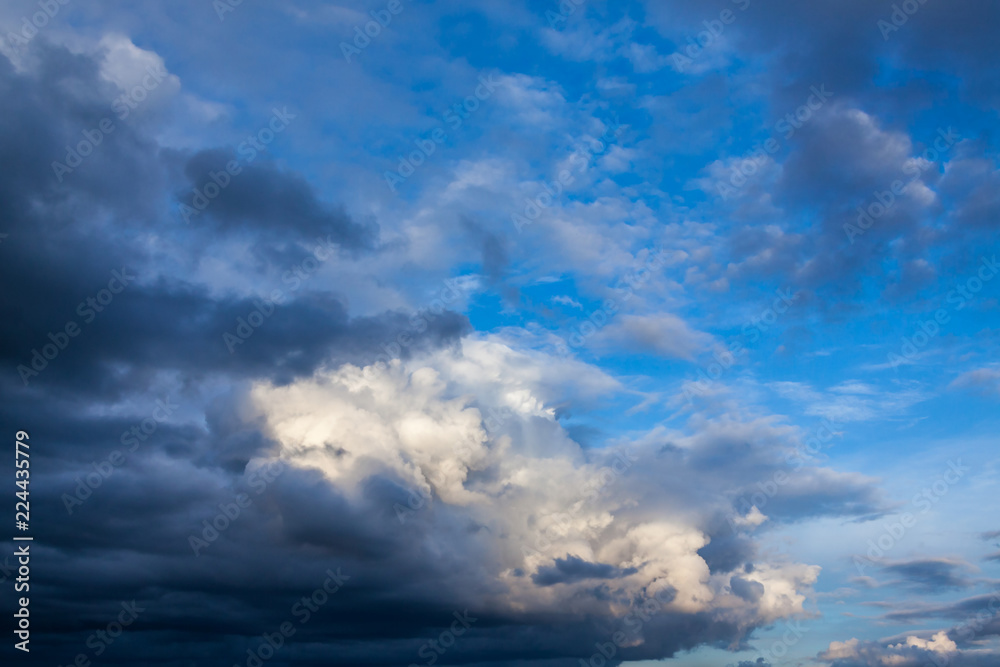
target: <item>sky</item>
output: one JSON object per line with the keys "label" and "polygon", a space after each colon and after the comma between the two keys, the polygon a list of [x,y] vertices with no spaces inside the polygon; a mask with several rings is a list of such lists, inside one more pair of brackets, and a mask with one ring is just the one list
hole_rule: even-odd
{"label": "sky", "polygon": [[[837,667],[977,667],[1000,664],[1000,535],[996,517],[1000,383],[999,5],[983,0],[817,0],[424,2],[419,0],[321,2],[11,0],[0,5],[0,355],[0,418],[5,436],[30,445],[30,577],[19,583],[15,540],[0,547],[7,665],[203,665]],[[30,609],[30,653],[13,633],[18,608]],[[23,477],[16,453],[0,466],[9,490]]]}

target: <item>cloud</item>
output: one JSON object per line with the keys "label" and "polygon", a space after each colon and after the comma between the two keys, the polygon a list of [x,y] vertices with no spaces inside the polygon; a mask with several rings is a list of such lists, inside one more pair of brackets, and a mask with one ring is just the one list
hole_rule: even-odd
{"label": "cloud", "polygon": [[804,404],[806,413],[828,419],[836,423],[859,421],[867,421],[905,414],[911,406],[926,399],[925,393],[913,386],[902,385],[897,390],[878,390],[870,385],[855,381],[847,381],[829,388],[825,392],[818,390],[806,383],[791,381],[777,381],[767,385],[785,398]]}
{"label": "cloud", "polygon": [[[723,606],[752,618],[776,618],[801,611],[799,587],[814,579],[816,571],[805,566],[759,560],[745,537],[711,553],[703,549],[718,538],[704,521],[717,519],[711,512],[699,521],[677,510],[710,502],[723,512],[726,471],[699,466],[698,460],[717,438],[689,442],[690,453],[680,459],[649,447],[619,447],[587,452],[569,438],[530,390],[513,391],[520,370],[502,363],[504,352],[497,344],[466,343],[479,360],[488,351],[495,355],[493,380],[461,370],[469,362],[447,355],[416,358],[376,375],[351,365],[278,388],[261,383],[253,390],[252,403],[263,418],[269,438],[282,444],[279,455],[296,468],[314,469],[353,503],[365,502],[366,490],[379,478],[410,494],[398,493],[396,512],[408,531],[420,530],[422,542],[451,544],[452,556],[475,566],[480,612],[512,614],[520,608],[534,614],[587,613],[613,624],[617,608],[660,591],[669,592],[668,616],[689,616],[706,625]],[[630,656],[664,655],[666,645],[646,633]],[[731,564],[754,561],[736,578],[724,573]],[[391,503],[382,515],[395,521]],[[734,460],[732,474],[745,463]],[[464,539],[455,530],[467,525]]]}
{"label": "cloud", "polygon": [[[753,4],[685,77],[667,70],[669,52],[701,29],[704,7],[670,1],[615,8],[606,26],[588,9],[559,30],[546,30],[542,11],[506,5],[461,13],[408,12],[353,64],[312,49],[323,25],[347,32],[370,17],[366,10],[242,9],[218,23],[205,7],[180,3],[168,13],[150,3],[132,17],[95,2],[59,15],[99,41],[76,37],[55,23],[13,60],[0,58],[0,200],[3,307],[0,419],[42,442],[35,467],[39,560],[54,565],[37,572],[39,661],[65,662],[131,598],[150,611],[104,658],[111,664],[185,664],[241,660],[337,567],[350,577],[281,651],[288,664],[410,664],[464,612],[478,619],[444,661],[464,665],[576,665],[619,630],[629,636],[615,662],[667,658],[705,645],[739,650],[779,621],[808,613],[820,567],[771,548],[813,519],[864,520],[888,509],[878,478],[818,464],[788,469],[804,434],[773,408],[748,407],[762,384],[809,415],[846,422],[885,422],[929,397],[921,380],[883,384],[850,377],[861,322],[875,331],[952,272],[960,250],[990,242],[997,212],[997,167],[986,138],[969,138],[934,160],[923,157],[938,120],[989,137],[974,109],[995,109],[996,8],[973,3],[927,4],[889,42],[875,26],[889,8],[865,2]],[[765,366],[758,355],[731,381],[754,394],[746,403],[720,381],[704,399],[674,416],[660,410],[686,363],[700,358],[774,284],[804,293],[775,346],[806,339],[840,351],[823,361],[830,381],[813,387],[777,353]],[[979,595],[952,602],[887,602],[879,622],[918,624],[942,617],[966,625],[831,643],[821,658],[834,665],[921,665],[945,655],[953,665],[996,665],[994,616],[970,624],[992,601]],[[675,248],[670,260],[589,341],[600,365],[548,354],[555,329],[520,307],[522,297],[582,310],[655,247]],[[440,111],[469,93],[472,71],[501,65],[497,98],[438,146],[434,161],[397,196],[385,191],[383,169],[440,122]],[[714,202],[714,187],[810,88],[826,82],[835,95],[733,201]],[[286,97],[305,113],[272,154],[258,154],[189,225],[176,212],[240,154],[239,132]],[[883,563],[883,583],[933,595],[973,586],[965,560],[916,556]],[[150,67],[167,74],[143,105],[68,173],[52,171],[146,77]],[[861,243],[850,245],[842,226],[907,168],[923,170]],[[565,168],[576,178],[515,244],[508,219]],[[71,321],[86,327],[26,386],[16,371]],[[108,475],[101,466],[165,399],[179,406]],[[436,308],[429,286],[455,274],[488,297]],[[967,355],[952,388],[994,392],[996,369]],[[106,287],[114,270],[136,276],[86,323],[78,307]],[[338,248],[308,282],[282,279],[307,259],[319,238]],[[251,501],[195,556],[190,543],[243,494]],[[225,342],[276,288],[284,297],[235,348]],[[591,147],[617,113],[628,128],[598,155]],[[584,297],[552,296],[540,275],[557,275]],[[258,473],[271,464],[283,471],[261,488]],[[489,34],[490,58],[466,47]],[[506,301],[502,314],[488,312],[495,293]],[[5,25],[21,19],[4,8]]]}
{"label": "cloud", "polygon": [[613,579],[637,573],[637,568],[629,568],[623,569],[606,564],[598,563],[590,563],[572,555],[564,559],[556,558],[553,566],[542,566],[532,577],[532,581],[539,586],[550,586],[562,583],[573,583],[581,581],[596,579]]}
{"label": "cloud", "polygon": [[668,313],[651,315],[630,314],[618,316],[595,335],[594,340],[602,349],[614,354],[629,353],[644,353],[670,358],[691,360],[699,352],[705,349],[711,341],[711,337],[690,327],[681,317]]}
{"label": "cloud", "polygon": [[915,667],[926,664],[936,664],[940,662],[962,665],[985,664],[965,661],[957,651],[957,645],[947,637],[947,633],[942,631],[927,639],[912,635],[906,637],[905,641],[895,644],[882,645],[874,642],[860,642],[856,638],[843,642],[832,642],[827,650],[819,654],[819,659],[837,667],[890,666]]}
{"label": "cloud", "polygon": [[973,586],[975,582],[962,575],[978,571],[975,567],[961,559],[947,558],[920,558],[907,560],[889,561],[881,561],[877,563],[880,568],[886,575],[900,577],[880,584],[870,577],[859,578],[859,583],[862,579],[869,587],[890,586],[906,587],[928,593],[935,593]]}
{"label": "cloud", "polygon": [[765,593],[765,587],[760,583],[735,576],[730,579],[730,585],[734,594],[748,601],[755,601],[760,599]]}
{"label": "cloud", "polygon": [[761,657],[754,661],[747,660],[738,662],[734,665],[729,665],[726,667],[771,667],[771,663],[767,661]]}
{"label": "cloud", "polygon": [[568,306],[576,309],[583,310],[583,306],[578,302],[572,298],[568,296],[562,295],[557,295],[552,298],[552,302],[558,303],[562,305]]}
{"label": "cloud", "polygon": [[[202,190],[213,181],[211,174],[225,174],[227,163],[237,162],[241,169],[206,207],[207,217],[218,222],[224,232],[251,227],[270,235],[287,237],[289,232],[294,232],[309,240],[331,238],[334,243],[348,250],[372,250],[376,248],[379,234],[378,225],[372,222],[358,223],[352,220],[341,207],[332,207],[319,201],[314,191],[300,174],[284,172],[270,162],[247,162],[251,155],[225,149],[202,150],[189,158],[183,169],[190,184],[179,201],[198,210],[193,192]],[[189,224],[198,224],[202,216],[196,215]]]}
{"label": "cloud", "polygon": [[[551,379],[528,376],[524,359],[498,342],[466,339],[458,351],[426,351],[384,368],[343,364],[282,384],[259,378],[245,393],[235,390],[201,416],[203,398],[179,386],[184,413],[164,425],[65,520],[50,522],[42,541],[64,567],[54,585],[91,599],[64,636],[67,646],[140,582],[157,581],[157,590],[142,595],[140,605],[154,611],[133,633],[142,644],[128,655],[149,661],[171,641],[188,638],[197,618],[197,632],[234,636],[235,648],[198,640],[191,647],[214,654],[256,646],[254,637],[281,623],[296,600],[322,582],[325,569],[336,563],[352,579],[301,632],[302,644],[288,647],[287,660],[304,659],[312,642],[349,655],[356,665],[409,660],[430,628],[448,628],[453,611],[467,609],[479,619],[474,641],[455,648],[456,659],[469,663],[508,654],[510,643],[543,636],[535,649],[518,648],[519,659],[541,661],[552,653],[585,658],[590,646],[579,638],[624,630],[635,640],[622,654],[630,659],[663,657],[707,641],[741,641],[756,627],[799,613],[817,575],[817,568],[760,556],[749,536],[734,536],[721,515],[733,513],[725,496],[731,478],[745,474],[745,456],[722,467],[703,466],[703,458],[744,441],[748,430],[694,437],[673,453],[650,442],[587,451],[569,438],[547,406],[560,389]],[[139,404],[110,419],[99,414],[123,410],[108,404],[85,421],[59,420],[61,436],[44,427],[35,432],[63,462],[40,487],[39,506],[52,517],[65,516],[61,493],[73,493],[77,476],[112,447],[103,434],[120,432],[143,418]],[[188,540],[241,492],[253,502],[195,558]],[[661,611],[637,627],[629,612],[658,593]],[[280,461],[284,472],[258,491],[253,472]],[[760,424],[755,439],[780,435]],[[557,375],[566,392],[577,375]],[[42,607],[53,614],[62,604],[53,598]],[[279,575],[261,578],[281,561]],[[739,577],[726,573],[738,562]]]}
{"label": "cloud", "polygon": [[957,377],[948,385],[949,389],[962,389],[969,390],[988,395],[997,394],[1000,390],[1000,368],[992,366],[969,371],[962,373]]}

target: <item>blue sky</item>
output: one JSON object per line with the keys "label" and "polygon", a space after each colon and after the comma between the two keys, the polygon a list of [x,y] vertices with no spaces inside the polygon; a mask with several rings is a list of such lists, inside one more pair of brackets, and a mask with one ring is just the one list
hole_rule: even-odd
{"label": "blue sky", "polygon": [[[668,599],[608,664],[857,666],[997,663],[1000,628],[990,601],[1000,582],[995,502],[1000,388],[997,117],[997,8],[986,2],[599,2],[272,2],[82,3],[70,0],[32,33],[40,3],[9,2],[0,10],[6,175],[0,203],[9,221],[2,247],[19,294],[7,296],[5,424],[29,422],[53,447],[37,491],[58,522],[41,551],[161,610],[109,659],[193,665],[158,642],[187,636],[177,620],[185,608],[227,606],[207,582],[217,572],[278,572],[274,599],[319,585],[295,578],[337,563],[355,574],[322,621],[306,626],[313,649],[289,645],[272,662],[342,659],[354,664],[426,664],[421,642],[449,628],[451,611],[471,608],[487,620],[438,656],[444,664],[575,665],[587,661],[645,601]],[[141,421],[164,394],[181,402],[149,446],[107,480],[101,504],[63,512],[74,476],[114,447],[119,427]],[[153,545],[185,536],[262,463],[277,461],[288,467],[207,559]],[[60,356],[33,366],[33,355],[122,264],[139,275]],[[56,660],[69,660],[111,602],[74,607],[78,583],[44,579],[47,610],[81,617],[64,628],[47,627]],[[251,594],[205,645],[206,655],[236,660],[281,614]],[[624,451],[641,460],[581,502],[579,489]],[[571,516],[546,549],[518,549],[564,511]],[[90,560],[156,565],[124,583]],[[408,525],[386,510],[415,493],[427,500]],[[120,531],[157,516],[164,527],[127,540]],[[120,508],[144,506],[141,488],[159,489],[148,510],[110,520]],[[789,453],[820,444],[797,465]],[[253,588],[231,579],[233,600]],[[989,608],[973,633],[962,623]]]}

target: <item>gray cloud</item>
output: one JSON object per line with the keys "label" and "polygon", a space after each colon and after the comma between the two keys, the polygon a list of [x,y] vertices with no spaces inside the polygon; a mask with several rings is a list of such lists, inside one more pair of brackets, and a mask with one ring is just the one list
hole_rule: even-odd
{"label": "gray cloud", "polygon": [[939,558],[927,558],[904,561],[895,561],[882,564],[882,570],[888,574],[902,577],[898,584],[930,592],[958,588],[968,588],[974,583],[962,574],[974,569],[964,561]]}
{"label": "gray cloud", "polygon": [[[264,160],[247,163],[247,158],[227,149],[202,150],[191,156],[183,167],[190,187],[180,199],[184,204],[194,207],[194,190],[200,192],[213,182],[212,173],[227,184],[214,199],[203,199],[205,213],[192,218],[191,224],[197,224],[204,218],[217,221],[224,232],[250,227],[269,236],[287,237],[293,233],[307,239],[331,237],[333,241],[344,249],[356,251],[373,249],[377,246],[379,230],[375,222],[359,223],[352,220],[341,207],[330,206],[318,200],[315,192],[301,175],[284,171]],[[226,165],[234,161],[241,170],[226,181]]]}
{"label": "gray cloud", "polygon": [[550,586],[561,583],[570,583],[594,579],[608,579],[617,578],[634,574],[637,570],[633,568],[622,569],[611,565],[599,563],[590,563],[574,556],[568,556],[564,558],[556,558],[553,566],[545,566],[532,576],[533,582],[540,586]]}

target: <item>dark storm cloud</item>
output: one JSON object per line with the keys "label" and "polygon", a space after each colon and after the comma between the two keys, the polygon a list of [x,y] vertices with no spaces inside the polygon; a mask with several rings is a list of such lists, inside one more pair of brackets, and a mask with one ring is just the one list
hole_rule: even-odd
{"label": "dark storm cloud", "polygon": [[[379,529],[331,492],[306,498],[300,489],[316,487],[315,475],[290,470],[257,495],[248,483],[247,462],[272,450],[275,443],[239,418],[239,381],[265,379],[284,383],[328,363],[369,363],[382,351],[378,344],[412,328],[411,313],[399,311],[352,319],[338,300],[309,291],[275,306],[265,322],[230,353],[222,337],[258,306],[256,299],[217,295],[157,269],[136,236],[163,223],[154,204],[181,184],[170,185],[170,156],[163,156],[155,142],[121,122],[73,172],[57,175],[51,165],[110,114],[110,94],[93,59],[48,46],[40,39],[33,43],[25,74],[0,57],[0,154],[5,172],[0,182],[0,210],[8,236],[3,243],[0,346],[4,369],[0,420],[8,430],[30,426],[33,443],[47,443],[32,457],[35,511],[53,519],[37,525],[36,559],[49,565],[33,571],[33,600],[37,601],[38,659],[66,663],[82,652],[96,658],[85,643],[92,632],[113,620],[123,601],[137,600],[144,612],[101,660],[113,664],[186,664],[212,654],[222,663],[259,642],[252,637],[288,619],[294,602],[323,584],[326,569],[347,562],[360,585],[329,608],[334,613],[302,630],[314,638],[378,637],[387,622],[421,619],[401,631],[399,647],[385,653],[388,665],[414,660],[422,627],[440,621],[445,628],[454,609],[427,587],[416,601],[402,600],[393,612],[369,602],[368,593],[387,594],[406,582],[405,534],[394,522]],[[322,234],[350,252],[374,249],[378,227],[354,223],[339,209],[321,204],[300,177],[258,163],[225,193],[244,200],[219,199],[213,211],[222,226],[211,234],[279,233],[284,220],[291,238]],[[123,463],[99,472],[113,451],[124,451],[121,437],[143,420],[94,409],[106,401],[127,401],[140,411],[152,411],[155,399],[176,405],[176,417],[158,426]],[[404,354],[448,344],[467,331],[465,318],[446,312],[424,313],[427,329],[414,337]],[[202,555],[193,554],[188,540],[242,492],[254,501]],[[25,386],[16,366],[32,367],[32,351],[52,344],[60,349]],[[220,376],[234,383],[229,395],[206,401],[198,387]],[[297,647],[272,664],[329,662]],[[175,395],[164,395],[159,379],[176,372],[184,378]],[[384,579],[366,558],[382,563],[395,559],[400,576]],[[309,523],[318,501],[342,522]],[[294,573],[271,580],[276,563],[286,563]],[[84,496],[67,513],[67,496]],[[189,166],[195,169],[208,154],[197,154]],[[268,530],[283,515],[281,531]],[[63,336],[70,321],[78,333]],[[203,423],[182,417],[202,413]],[[217,639],[244,632],[240,640]],[[357,659],[371,661],[369,648]],[[430,576],[418,566],[419,579]]]}
{"label": "dark storm cloud", "polygon": [[[322,200],[306,179],[268,162],[254,161],[232,180],[183,233],[156,206],[169,197],[181,202],[239,154],[216,148],[181,155],[122,123],[82,165],[59,181],[50,162],[64,159],[65,146],[109,114],[109,99],[93,59],[37,44],[29,74],[18,74],[0,57],[0,213],[10,237],[3,243],[0,344],[4,374],[0,420],[9,432],[30,422],[39,454],[33,461],[38,523],[35,584],[37,660],[66,665],[87,648],[87,637],[114,619],[123,601],[136,600],[143,610],[137,622],[100,657],[102,664],[189,666],[241,662],[284,622],[293,623],[296,639],[279,649],[269,665],[402,665],[425,662],[424,647],[455,626],[456,614],[475,619],[441,662],[464,665],[574,667],[622,627],[615,618],[571,610],[535,613],[509,609],[491,575],[488,529],[442,503],[431,503],[403,525],[391,509],[410,495],[402,480],[375,473],[366,479],[357,498],[344,495],[315,470],[289,467],[261,488],[250,482],[252,461],[276,448],[263,429],[240,414],[246,384],[262,379],[284,384],[329,364],[372,362],[385,342],[410,329],[410,314],[402,311],[351,319],[343,301],[315,291],[276,305],[251,335],[229,349],[223,337],[259,306],[253,298],[220,295],[156,267],[139,236],[152,230],[172,237],[191,256],[218,239],[254,243],[257,256],[278,263],[302,258],[302,244],[327,236],[348,253],[375,252],[380,244],[377,224],[355,221],[340,208]],[[779,53],[783,66],[813,84],[825,80],[846,95],[867,87],[875,65],[843,39],[886,8],[859,3],[821,5],[819,18],[804,22],[803,5],[760,6],[744,32],[769,47],[789,33],[805,55]],[[852,478],[824,478],[804,470],[760,508],[776,523],[814,516],[859,516],[884,510],[884,502],[868,482]],[[754,628],[734,615],[656,613],[643,622],[643,644],[625,648],[612,660],[657,659],[700,645],[742,646]],[[151,409],[167,379],[178,377],[178,418],[163,424],[68,516],[65,500],[137,421],[109,404],[127,401],[127,413]],[[846,155],[835,140],[802,136],[801,172],[857,196],[890,169],[869,162],[885,152],[880,144],[860,142],[867,155]],[[696,469],[724,488],[753,494],[758,486],[744,486],[748,469],[766,483],[775,466],[746,444],[750,438],[732,436],[701,450],[694,460],[677,448],[677,469]],[[754,544],[715,518],[701,553],[712,572],[751,571]],[[535,575],[543,587],[594,579],[594,591],[631,571],[568,556]],[[25,388],[16,371],[72,319],[83,331]],[[430,327],[409,349],[430,349],[450,345],[468,330],[460,314],[425,315]],[[503,238],[485,231],[476,239],[484,274],[500,285],[509,262]],[[137,276],[90,323],[78,314],[78,304],[105,288],[115,270]],[[706,503],[720,504],[694,475],[668,491],[696,512]],[[321,588],[332,570],[346,575],[342,586],[306,617],[301,600]],[[996,52],[995,42],[978,23],[959,56]],[[747,602],[761,598],[761,585],[737,574],[729,580],[733,592]],[[815,181],[790,177],[785,185],[788,203],[820,190]],[[212,537],[206,528],[242,494],[251,500]],[[987,191],[976,191],[967,219],[980,220],[993,204]],[[865,137],[840,117],[829,124],[842,140]],[[914,29],[899,49],[939,39]],[[440,544],[423,538],[429,523],[445,526]],[[831,155],[844,159],[846,173],[820,163]],[[781,259],[792,267],[799,257],[791,246]],[[662,484],[659,468],[636,472]],[[947,15],[941,29],[955,33],[958,22]],[[194,554],[192,536],[209,543]]]}
{"label": "dark storm cloud", "polygon": [[[0,292],[0,305],[11,319],[0,331],[0,356],[11,384],[86,387],[97,396],[143,385],[156,372],[174,369],[194,378],[220,372],[246,377],[268,377],[284,382],[309,373],[324,361],[366,363],[381,352],[377,344],[407,329],[408,314],[392,312],[351,320],[342,304],[332,297],[305,292],[297,299],[265,307],[267,318],[246,340],[228,344],[222,339],[258,308],[258,299],[214,296],[204,287],[190,285],[178,277],[157,274],[145,249],[132,239],[139,230],[128,230],[129,223],[149,224],[149,203],[166,178],[155,143],[137,136],[126,123],[120,123],[75,172],[64,176],[60,184],[48,164],[66,143],[75,141],[110,110],[93,91],[104,90],[94,61],[39,42],[33,53],[38,75],[15,74],[8,60],[0,58],[0,83],[10,94],[2,97],[4,123],[0,127],[0,154],[12,175],[0,184],[0,203],[6,224],[6,258],[0,267],[0,280],[13,288]],[[357,225],[341,211],[323,206],[300,177],[257,164],[235,179],[211,210],[233,225],[222,231],[239,233],[241,220],[268,232],[298,235],[320,234],[355,252],[372,247],[378,235],[375,225]],[[451,312],[437,317],[427,314],[428,329],[416,337],[408,352],[452,341],[466,329],[465,319]],[[90,219],[108,208],[120,217],[109,230]],[[188,167],[210,166],[213,151],[193,157]],[[64,347],[53,360],[39,356],[47,344]],[[78,333],[67,339],[69,322]]]}
{"label": "dark storm cloud", "polygon": [[[84,651],[87,635],[111,621],[122,600],[135,600],[144,613],[122,643],[102,657],[103,664],[180,664],[209,657],[230,663],[262,643],[261,634],[274,632],[285,620],[294,623],[296,641],[283,648],[275,664],[410,664],[424,645],[454,625],[456,614],[470,620],[470,631],[447,655],[455,664],[512,664],[519,660],[567,667],[593,654],[595,641],[623,628],[572,614],[521,614],[492,607],[487,602],[497,591],[466,554],[443,554],[421,545],[418,525],[401,526],[390,509],[392,500],[405,497],[389,480],[371,480],[360,499],[348,501],[313,471],[288,468],[259,493],[221,469],[197,466],[185,458],[149,451],[136,464],[115,473],[69,521],[55,521],[40,528],[38,559],[55,565],[51,574],[41,577],[38,612],[39,659],[65,662]],[[644,620],[647,645],[624,650],[622,658],[643,658],[733,636],[740,629],[702,615],[657,614]],[[328,568],[347,576],[342,588],[307,616],[301,601],[324,582]],[[242,492],[253,501],[214,536],[205,533],[205,526]],[[41,509],[54,518],[62,507],[50,479],[39,484]],[[195,557],[188,542],[193,535],[211,540]],[[587,574],[608,575],[598,564],[582,564]],[[467,529],[456,520],[456,534]]]}
{"label": "dark storm cloud", "polygon": [[[82,318],[77,306],[101,288],[102,282],[83,293],[73,287],[78,283],[68,274],[58,283],[55,276],[32,292],[5,293],[5,305],[20,313],[22,327],[17,331],[3,330],[3,362],[15,374],[17,366],[31,367],[33,351],[50,343],[49,333],[62,331],[67,321],[75,320],[83,331],[69,342],[66,349],[36,376],[28,376],[28,386],[47,383],[72,384],[102,393],[131,379],[140,385],[152,370],[180,370],[190,377],[203,377],[217,371],[245,377],[270,377],[282,383],[311,372],[324,361],[367,363],[381,352],[376,343],[392,339],[408,326],[409,315],[392,312],[373,317],[350,320],[342,304],[332,297],[309,293],[291,302],[276,305],[249,298],[212,299],[205,290],[181,284],[134,285],[127,288],[99,313],[84,307]],[[410,350],[454,340],[466,330],[465,318],[449,313],[429,319],[428,329],[415,338]],[[0,268],[0,275],[12,280],[29,268],[12,262]],[[240,328],[251,314],[262,309],[267,318],[256,328]],[[107,372],[116,367],[123,371],[117,375]],[[252,331],[245,339],[239,335]]]}
{"label": "dark storm cloud", "polygon": [[[0,181],[0,205],[4,206],[5,224],[13,229],[9,242],[32,243],[38,239],[20,226],[31,223],[42,224],[49,232],[64,232],[76,224],[86,223],[79,218],[100,208],[143,220],[155,214],[155,199],[163,185],[157,161],[157,144],[136,132],[130,124],[118,120],[111,107],[114,86],[100,77],[98,64],[88,56],[73,54],[64,48],[48,46],[40,36],[25,59],[34,76],[16,74],[10,61],[0,57],[3,118],[0,122],[0,153],[3,157],[3,177]],[[70,151],[82,156],[81,143],[92,148],[68,174],[55,169],[54,163],[65,165]],[[29,204],[43,195],[45,204],[43,216]],[[98,129],[104,120],[111,122],[112,132],[106,135]],[[95,146],[91,138],[101,138]]]}
{"label": "dark storm cloud", "polygon": [[553,566],[547,566],[540,568],[538,572],[532,576],[533,582],[540,586],[549,586],[562,583],[569,583],[593,579],[611,579],[626,576],[637,572],[635,568],[622,569],[608,564],[596,563],[591,563],[574,556],[555,559]]}
{"label": "dark storm cloud", "polygon": [[[0,331],[5,369],[0,420],[10,430],[32,423],[32,442],[43,443],[33,461],[33,499],[40,516],[50,517],[36,530],[38,568],[34,585],[38,660],[65,665],[81,653],[96,659],[87,639],[134,599],[143,610],[136,622],[99,657],[103,664],[233,664],[288,621],[297,633],[269,665],[398,665],[424,661],[420,651],[466,613],[476,621],[446,656],[449,662],[467,665],[529,664],[574,667],[620,630],[646,640],[608,661],[661,658],[701,644],[741,644],[753,629],[746,622],[705,614],[655,613],[632,628],[609,616],[569,610],[538,613],[511,610],[494,578],[488,530],[446,504],[432,503],[402,526],[392,508],[410,496],[402,481],[377,474],[365,480],[360,497],[347,498],[315,471],[289,467],[259,490],[252,481],[254,459],[274,452],[275,442],[240,413],[247,384],[262,379],[284,384],[328,364],[369,363],[402,331],[412,332],[410,314],[402,311],[350,319],[342,302],[316,290],[279,303],[244,341],[228,348],[223,338],[260,305],[252,298],[221,295],[158,268],[138,237],[150,230],[174,232],[181,222],[161,219],[152,203],[183,190],[224,154],[195,153],[185,183],[172,180],[175,159],[125,125],[60,184],[48,164],[70,137],[105,113],[101,98],[80,100],[66,90],[100,90],[95,64],[85,58],[39,47],[39,76],[0,70],[0,85],[17,93],[0,99],[5,164],[23,165],[0,189],[9,239],[0,247],[7,261],[0,263],[6,319]],[[226,188],[205,212],[212,229],[193,226],[181,246],[196,256],[211,237],[267,243],[279,234],[287,212],[289,247],[324,233],[349,252],[370,252],[377,242],[377,232],[319,201],[303,179],[257,162]],[[632,571],[567,556],[540,573],[540,586],[594,580],[593,595],[600,601],[603,585]],[[102,475],[100,466],[123,447],[122,437],[152,412],[155,399],[175,402],[178,416],[158,426],[121,465]],[[407,349],[430,349],[451,344],[467,331],[466,319],[453,313],[423,313],[429,327]],[[16,370],[72,319],[82,330],[25,388]],[[745,567],[753,546],[740,536],[722,536],[721,529],[705,552],[714,570]],[[507,262],[502,240],[486,233],[479,239],[484,272],[500,280]],[[302,602],[339,568],[350,579],[304,622]],[[115,270],[129,283],[89,320],[78,306],[106,288]],[[430,523],[444,531],[444,549],[423,539]],[[737,576],[734,590],[751,600],[759,590]],[[734,479],[745,459],[737,459],[716,474]],[[704,498],[694,479],[677,497]],[[19,133],[23,126],[38,130],[29,143]],[[726,440],[713,456],[740,449]],[[212,384],[221,379],[227,388],[220,397]]]}
{"label": "dark storm cloud", "polygon": [[[340,207],[334,207],[319,201],[315,192],[301,175],[282,171],[272,163],[260,161],[249,162],[245,153],[223,149],[212,149],[198,152],[187,161],[183,170],[191,188],[180,196],[180,202],[199,210],[202,204],[206,215],[192,216],[190,224],[197,224],[204,216],[217,221],[224,232],[250,227],[269,234],[286,237],[293,233],[309,239],[331,237],[334,243],[348,250],[371,250],[377,246],[379,231],[375,222],[357,223]],[[211,200],[205,196],[206,185],[224,184]],[[227,165],[235,165],[233,175],[226,171]]]}
{"label": "dark storm cloud", "polygon": [[[390,507],[408,495],[394,480],[369,479],[361,499],[346,499],[312,471],[288,468],[258,493],[251,481],[250,461],[273,450],[274,442],[239,417],[240,381],[289,381],[327,363],[370,363],[381,351],[379,344],[412,329],[410,313],[397,311],[352,320],[338,299],[310,291],[281,303],[231,352],[222,338],[260,304],[250,298],[220,296],[156,268],[136,236],[163,223],[151,203],[181,186],[169,183],[172,157],[125,125],[61,183],[51,171],[49,156],[59,158],[66,141],[105,114],[102,95],[82,99],[65,91],[101,91],[94,62],[37,43],[38,75],[16,73],[4,62],[2,151],[8,165],[22,165],[0,189],[9,238],[4,245],[2,306],[9,315],[0,331],[6,368],[0,421],[13,428],[31,422],[33,442],[46,443],[33,460],[35,511],[52,519],[37,526],[35,556],[50,566],[35,571],[36,659],[65,664],[81,653],[95,660],[91,634],[114,620],[123,602],[142,609],[137,621],[99,657],[104,664],[186,665],[208,659],[217,665],[243,659],[284,622],[294,622],[298,635],[270,664],[328,664],[334,655],[344,664],[398,665],[424,660],[417,652],[455,623],[455,612],[475,618],[473,631],[449,653],[449,660],[470,665],[521,660],[568,667],[594,651],[591,638],[614,630],[600,621],[550,614],[526,616],[483,603],[499,593],[477,565],[488,553],[418,551],[421,521],[450,521],[454,544],[465,543],[474,527],[445,508],[433,508],[402,527]],[[348,251],[374,248],[378,232],[319,202],[300,178],[260,164],[234,180],[206,214],[220,224],[210,233],[273,238],[287,219],[292,239],[325,233]],[[105,464],[142,417],[120,417],[94,407],[125,400],[140,412],[153,410],[154,399],[176,403],[177,417],[159,425],[119,467]],[[738,629],[726,623],[677,616],[649,621],[664,628],[694,624],[688,639],[658,640],[630,653],[653,656],[708,640],[729,640]],[[423,313],[427,328],[405,352],[446,345],[466,332],[466,320],[452,313]],[[31,364],[32,351],[58,340],[70,320],[82,330],[25,387],[15,366]],[[322,585],[330,568],[342,568],[346,584],[304,623],[301,599]],[[505,260],[497,241],[486,238],[483,245],[485,270],[497,276]],[[234,384],[227,395],[207,402],[201,388],[219,376]],[[214,536],[207,527],[232,508],[242,494],[251,501]],[[184,379],[174,396],[163,395],[161,379],[176,374]],[[569,575],[607,575],[600,565],[573,569]],[[112,299],[98,308],[86,301],[107,289]],[[210,167],[207,154],[197,154],[188,167]],[[190,250],[197,254],[203,231],[195,227]],[[24,127],[37,129],[30,142],[23,139]],[[194,553],[192,537],[208,542]]]}

